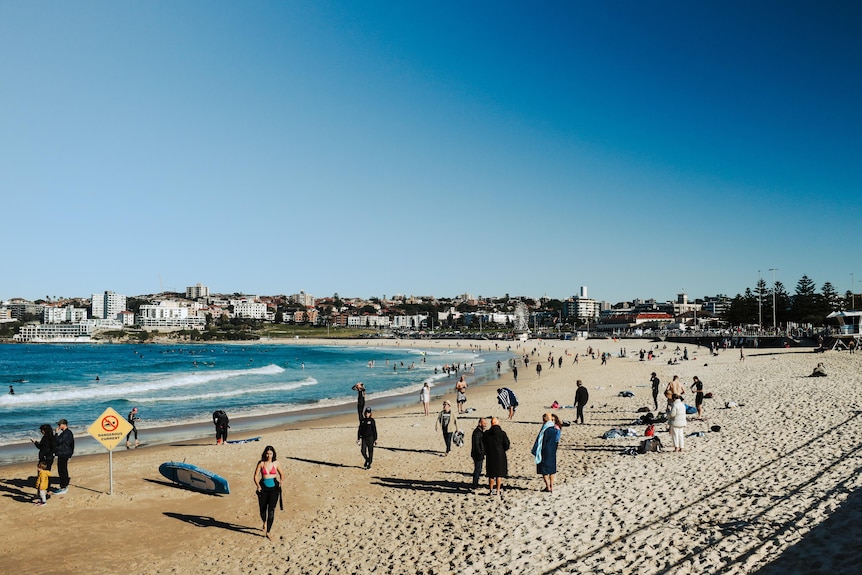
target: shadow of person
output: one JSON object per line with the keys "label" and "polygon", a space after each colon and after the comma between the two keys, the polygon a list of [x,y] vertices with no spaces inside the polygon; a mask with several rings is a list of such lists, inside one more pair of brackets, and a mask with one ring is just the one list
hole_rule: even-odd
{"label": "shadow of person", "polygon": [[169,512],[163,512],[165,516],[183,521],[195,526],[204,528],[211,527],[229,530],[241,533],[257,536],[261,536],[259,529],[235,524],[218,520],[213,517],[198,515],[192,515]]}
{"label": "shadow of person", "polygon": [[[35,482],[35,477],[32,476],[26,479],[14,478],[0,480],[0,492],[4,492],[2,496],[8,497],[17,502],[31,502],[36,497]],[[28,490],[24,489],[31,488]]]}

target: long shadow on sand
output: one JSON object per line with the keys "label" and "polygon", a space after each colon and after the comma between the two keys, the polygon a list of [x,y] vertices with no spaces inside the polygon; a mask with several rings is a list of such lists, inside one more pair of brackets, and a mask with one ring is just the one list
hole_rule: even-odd
{"label": "long shadow on sand", "polygon": [[349,465],[327,461],[306,459],[307,458],[291,457],[286,457],[287,460],[291,460],[318,465],[322,465],[331,467],[346,468],[354,468],[358,466],[354,465]]}
{"label": "long shadow on sand", "polygon": [[441,455],[441,451],[425,449],[415,449],[401,448],[381,446],[377,446],[376,449],[387,450],[385,451],[402,452],[417,453],[437,455],[437,456]]}
{"label": "long shadow on sand", "polygon": [[[828,520],[823,532],[818,532],[819,537],[831,530],[842,532],[836,536],[841,538],[842,552],[834,558],[848,569],[813,569],[806,565],[800,566],[793,554],[784,554],[773,562],[758,571],[758,575],[785,573],[859,573],[858,531],[854,529],[845,529],[843,524],[832,523]],[[689,507],[703,502],[723,492],[730,491],[742,480],[764,473],[769,473],[796,452],[811,447],[815,442],[848,425],[857,425],[862,412],[855,411],[847,419],[813,437],[743,475],[707,491],[699,498],[688,503]],[[800,483],[781,497],[774,505],[759,513],[749,516],[746,521],[737,521],[717,526],[721,532],[727,534],[746,529],[755,524],[782,500],[791,499],[814,483],[822,473],[862,454],[862,445],[858,445],[824,466],[819,474]],[[568,573],[572,566],[602,551],[605,546],[625,542],[629,537],[648,530],[655,525],[671,522],[675,516],[684,513],[682,509],[656,518],[610,541],[586,551],[543,572],[542,575]],[[745,551],[727,559],[725,567],[715,573],[737,573],[745,561],[756,554],[771,541],[797,529],[797,521],[789,520],[777,527],[770,537],[760,539]],[[794,513],[796,517],[804,517],[814,510],[822,501],[835,492],[850,491],[855,483],[856,476],[862,471],[862,466],[858,466],[842,481],[837,484],[803,511]],[[819,545],[813,540],[808,547],[809,536],[788,550],[803,553],[820,553],[814,556],[824,560],[829,544]],[[849,498],[842,507],[852,519],[841,517],[839,521],[846,521],[853,526],[859,525],[859,511],[862,506],[856,497]],[[697,559],[696,552],[691,552],[655,573],[662,574],[673,574],[688,562]],[[781,562],[786,555],[786,563]],[[844,552],[849,546],[850,552]]]}
{"label": "long shadow on sand", "polygon": [[[386,487],[398,489],[407,489],[415,491],[424,491],[446,493],[471,493],[475,491],[470,482],[441,480],[427,480],[396,478],[378,477],[374,484]],[[503,491],[525,490],[525,488],[507,484],[503,486]]]}
{"label": "long shadow on sand", "polygon": [[35,478],[31,477],[27,479],[6,479],[0,480],[0,491],[4,492],[2,497],[7,497],[17,502],[31,502],[36,495],[34,486],[35,484]]}
{"label": "long shadow on sand", "polygon": [[755,572],[758,575],[784,575],[796,573],[816,574],[859,573],[862,560],[862,551],[859,547],[858,536],[862,531],[862,492],[857,491],[850,494],[843,504],[823,522],[808,533],[803,540],[790,547],[777,559]]}
{"label": "long shadow on sand", "polygon": [[244,526],[218,520],[212,517],[197,515],[191,515],[169,512],[164,512],[163,515],[186,522],[197,527],[211,527],[229,530],[237,532],[262,537],[260,530],[252,527]]}

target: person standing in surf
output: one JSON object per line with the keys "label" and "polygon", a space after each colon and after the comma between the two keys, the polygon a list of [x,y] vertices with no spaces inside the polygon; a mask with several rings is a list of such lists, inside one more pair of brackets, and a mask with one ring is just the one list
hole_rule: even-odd
{"label": "person standing in surf", "polygon": [[265,537],[272,540],[271,532],[274,521],[275,509],[281,500],[282,495],[283,471],[278,461],[274,446],[266,446],[256,467],[253,478],[256,488],[259,505],[260,517],[263,523],[262,528]]}

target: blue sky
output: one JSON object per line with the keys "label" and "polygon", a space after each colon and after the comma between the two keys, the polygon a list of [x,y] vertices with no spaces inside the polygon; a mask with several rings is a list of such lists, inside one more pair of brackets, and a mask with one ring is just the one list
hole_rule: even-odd
{"label": "blue sky", "polygon": [[802,274],[845,292],[855,274],[856,292],[862,291],[859,251],[862,177],[862,45],[858,33],[862,3],[530,2],[4,2],[0,2],[0,176],[5,237],[0,297],[86,296],[106,290],[133,295],[203,283],[217,293],[296,294],[368,297],[398,294],[571,296],[587,285],[590,297],[610,301],[739,293],[774,274],[792,292]]}

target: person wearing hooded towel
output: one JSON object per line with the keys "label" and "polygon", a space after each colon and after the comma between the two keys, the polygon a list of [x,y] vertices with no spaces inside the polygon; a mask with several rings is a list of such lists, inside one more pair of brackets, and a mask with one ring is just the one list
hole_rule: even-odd
{"label": "person wearing hooded towel", "polygon": [[497,389],[498,402],[503,408],[508,410],[508,419],[513,419],[516,409],[519,404],[514,392],[510,389],[505,387]]}
{"label": "person wearing hooded towel", "polygon": [[554,477],[557,471],[556,466],[557,446],[559,441],[561,432],[555,425],[553,417],[551,413],[545,413],[543,416],[543,424],[537,436],[531,451],[537,466],[537,473],[541,475],[546,485],[542,491],[552,493],[553,487]]}
{"label": "person wearing hooded towel", "polygon": [[508,467],[506,451],[510,448],[510,441],[506,433],[500,428],[498,417],[491,417],[491,428],[483,434],[483,438],[486,460],[486,475],[489,479],[489,495],[493,495],[496,486],[496,495],[501,495],[502,479],[508,476]]}

